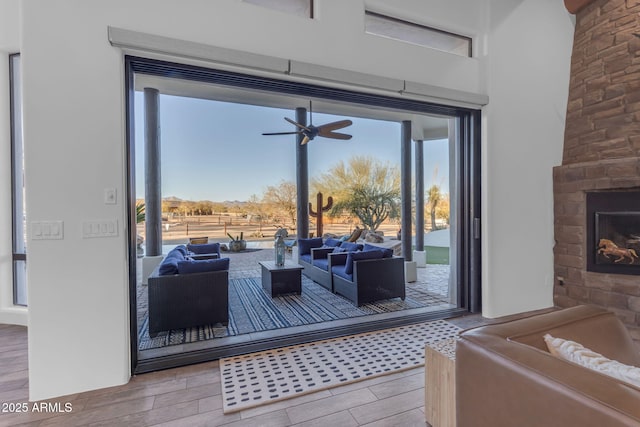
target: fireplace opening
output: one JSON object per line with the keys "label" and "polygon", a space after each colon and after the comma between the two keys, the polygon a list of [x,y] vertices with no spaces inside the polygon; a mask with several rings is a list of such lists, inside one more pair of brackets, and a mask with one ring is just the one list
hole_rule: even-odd
{"label": "fireplace opening", "polygon": [[606,192],[587,192],[587,270],[596,272],[640,275],[640,191],[604,191]]}

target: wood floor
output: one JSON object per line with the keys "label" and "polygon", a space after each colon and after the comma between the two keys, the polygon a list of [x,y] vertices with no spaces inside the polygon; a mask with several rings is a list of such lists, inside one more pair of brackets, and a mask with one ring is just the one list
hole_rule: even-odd
{"label": "wood floor", "polygon": [[[64,411],[66,403],[72,405],[69,413],[32,412],[34,402],[28,402],[27,329],[20,326],[0,325],[0,405],[0,426],[78,426],[82,425],[97,426],[252,426],[424,426],[424,368],[419,368],[355,383],[227,415],[222,414],[222,403],[219,365],[216,361],[135,376],[126,385],[82,393],[50,400],[50,409]],[[487,322],[481,316],[470,316],[451,321],[464,328]],[[28,405],[28,413],[5,413],[6,409],[14,412],[16,403]]]}

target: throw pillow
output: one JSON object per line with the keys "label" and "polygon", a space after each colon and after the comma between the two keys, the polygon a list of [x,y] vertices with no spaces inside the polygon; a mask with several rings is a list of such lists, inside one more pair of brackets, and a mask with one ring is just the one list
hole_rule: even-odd
{"label": "throw pillow", "polygon": [[640,387],[640,368],[624,364],[614,360],[609,359],[602,355],[591,350],[576,342],[559,338],[555,338],[549,334],[545,334],[544,338],[550,353],[555,356],[620,380],[631,384]]}
{"label": "throw pillow", "polygon": [[353,252],[358,250],[361,249],[360,245],[356,244],[358,243],[346,242],[341,242],[343,243],[339,246],[344,249],[348,252]]}
{"label": "throw pillow", "polygon": [[338,239],[332,238],[327,238],[324,243],[325,246],[328,247],[336,247],[340,245],[341,243],[342,242]]}
{"label": "throw pillow", "polygon": [[323,242],[321,237],[317,238],[298,239],[299,255],[306,255],[310,254],[312,248],[318,248],[322,246]]}
{"label": "throw pillow", "polygon": [[354,261],[374,259],[382,259],[383,257],[382,251],[376,250],[361,252],[350,252],[347,257],[345,268],[345,274],[353,274],[353,265]]}
{"label": "throw pillow", "polygon": [[188,250],[195,254],[205,254],[220,253],[220,243],[211,243],[209,244],[190,244],[186,246]]}
{"label": "throw pillow", "polygon": [[332,253],[338,253],[347,252],[347,249],[343,247],[339,246],[333,249]]}
{"label": "throw pillow", "polygon": [[229,258],[223,258],[221,259],[197,260],[189,260],[181,261],[177,263],[178,274],[187,274],[229,270]]}

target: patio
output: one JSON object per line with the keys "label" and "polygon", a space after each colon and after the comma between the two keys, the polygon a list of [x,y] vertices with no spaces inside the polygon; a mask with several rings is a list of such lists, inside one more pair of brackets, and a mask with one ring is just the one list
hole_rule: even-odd
{"label": "patio", "polygon": [[[407,301],[391,300],[376,303],[374,307],[355,307],[347,300],[326,290],[303,276],[303,296],[307,301],[301,304],[317,304],[318,298],[330,298],[332,300],[320,302],[336,312],[332,313],[331,320],[320,320],[316,318],[311,321],[296,319],[284,326],[279,322],[270,323],[254,330],[243,328],[243,310],[230,303],[230,315],[240,319],[237,326],[233,321],[228,329],[219,324],[204,328],[193,328],[184,332],[161,336],[155,343],[150,343],[143,329],[147,317],[146,302],[147,285],[142,285],[140,274],[138,280],[138,327],[140,332],[139,355],[141,360],[211,348],[259,339],[278,337],[311,330],[318,330],[395,318],[420,312],[442,310],[456,307],[449,303],[449,265],[429,265],[418,269],[418,281],[406,284]],[[222,256],[231,258],[229,271],[230,289],[239,281],[245,281],[240,285],[245,288],[249,280],[259,278],[261,274],[259,261],[273,260],[274,255],[271,242],[258,242],[250,246],[250,251],[237,253],[223,252]],[[294,296],[274,298],[275,305],[288,309],[292,306],[299,303]],[[242,298],[257,302],[271,299],[261,294],[262,289],[254,290]],[[302,310],[290,309],[294,311],[312,311],[316,307],[310,307]],[[278,310],[273,307],[268,306],[262,310]],[[291,254],[287,254],[287,258],[291,259]],[[340,313],[341,306],[345,314]],[[313,295],[317,292],[323,295]]]}

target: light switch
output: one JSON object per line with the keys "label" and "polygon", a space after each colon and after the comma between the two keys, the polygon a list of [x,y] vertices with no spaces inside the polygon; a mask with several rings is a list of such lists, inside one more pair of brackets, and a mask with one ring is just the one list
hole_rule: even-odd
{"label": "light switch", "polygon": [[31,238],[34,240],[58,240],[63,239],[63,221],[57,220],[52,221],[33,221],[31,224]]}
{"label": "light switch", "polygon": [[104,203],[107,204],[116,204],[117,202],[117,193],[115,188],[108,188],[104,189]]}
{"label": "light switch", "polygon": [[84,221],[82,225],[82,234],[83,238],[91,238],[110,237],[114,237],[118,235],[118,219],[108,219],[106,220],[92,220]]}

